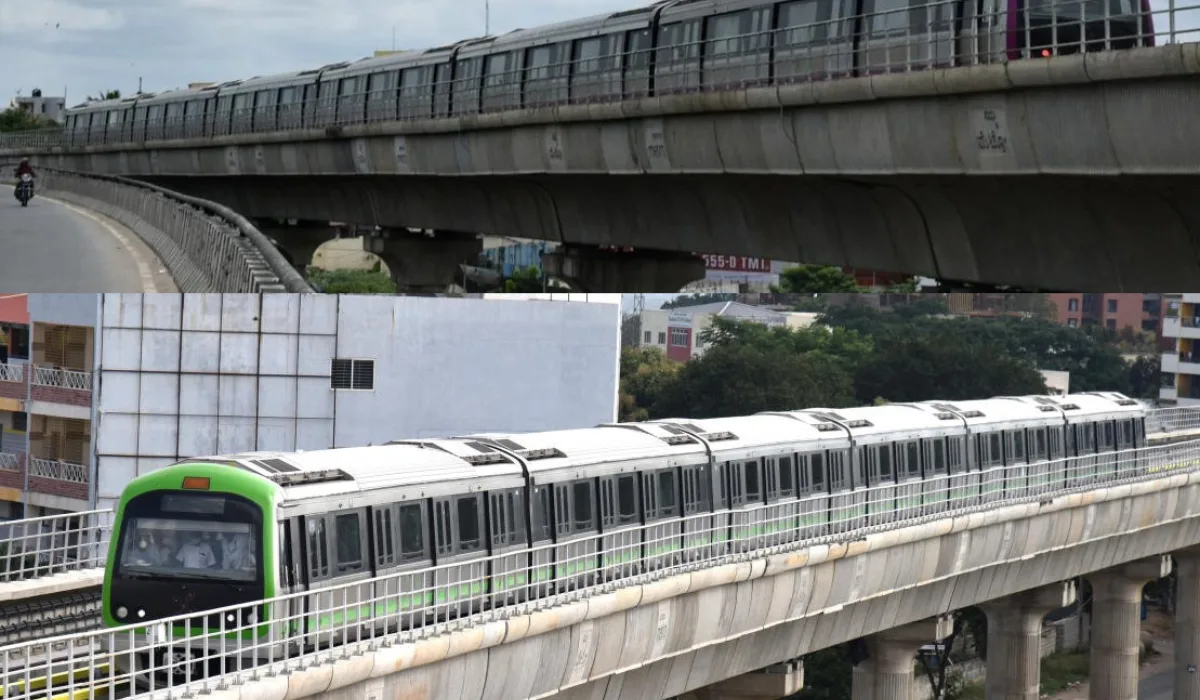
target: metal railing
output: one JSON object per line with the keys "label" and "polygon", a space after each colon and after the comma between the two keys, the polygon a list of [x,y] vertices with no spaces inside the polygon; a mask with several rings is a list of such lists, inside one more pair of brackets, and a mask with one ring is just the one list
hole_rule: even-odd
{"label": "metal railing", "polygon": [[[1147,410],[1147,434],[1195,430],[1200,434],[1200,407],[1155,408]],[[12,453],[0,453],[0,469],[20,471],[20,456]],[[102,520],[98,526],[102,532],[105,542],[111,535],[112,509],[104,509],[91,512],[105,515],[108,520]],[[47,518],[36,518],[24,520],[10,521],[8,527],[26,527],[25,523],[43,522],[55,518],[69,519],[75,517],[75,513]],[[0,547],[6,546],[3,535],[5,524],[0,523]],[[96,564],[102,567],[105,563],[101,560]],[[41,554],[35,551],[31,554]]]}
{"label": "metal railing", "polygon": [[111,509],[75,513],[0,522],[0,581],[6,582],[33,579],[79,569],[92,569],[104,566],[114,515]]}
{"label": "metal railing", "polygon": [[37,458],[30,459],[30,475],[39,477],[79,484],[85,484],[89,482],[88,474],[89,470],[87,466],[81,464],[60,460]]}
{"label": "metal railing", "polygon": [[25,383],[25,365],[21,364],[16,364],[0,363],[0,381],[16,383]]}
{"label": "metal railing", "polygon": [[33,384],[46,387],[59,388],[83,391],[91,391],[92,385],[92,376],[89,372],[50,367],[36,366],[33,377]]}
{"label": "metal railing", "polygon": [[[122,627],[0,647],[0,687],[10,689],[5,698],[28,698],[35,681],[52,676],[55,667],[40,656],[50,643],[69,648],[64,664],[67,668],[109,668],[107,679],[76,681],[69,677],[55,690],[116,692],[140,680],[156,698],[180,698],[320,665],[397,643],[428,637],[581,599],[587,596],[684,572],[752,559],[812,545],[858,539],[867,534],[1022,502],[1039,501],[1081,491],[1200,470],[1200,441],[991,469],[668,520],[481,557],[295,594]],[[133,618],[144,602],[113,601]]]}
{"label": "metal railing", "polygon": [[[1010,16],[1006,2],[974,19],[965,17],[962,0],[937,1],[818,21],[802,21],[783,9],[776,10],[781,28],[751,33],[730,32],[721,38],[683,42],[683,35],[699,35],[700,20],[685,20],[661,36],[655,49],[636,32],[618,32],[605,41],[603,32],[571,42],[505,50],[502,37],[490,52],[465,46],[459,53],[457,74],[473,77],[435,80],[433,68],[449,58],[436,52],[424,61],[383,66],[378,74],[351,76],[332,96],[308,100],[276,90],[257,106],[236,109],[224,102],[196,114],[148,119],[142,110],[114,123],[100,110],[96,126],[80,126],[55,138],[45,130],[0,138],[0,148],[12,149],[125,143],[336,127],[381,122],[427,120],[654,97],[793,85],[863,76],[982,65],[1194,41],[1200,38],[1200,4],[1178,4],[1169,0],[1167,9],[1144,11],[1139,1],[1043,0],[1028,3],[1029,11]],[[724,21],[739,18],[727,16],[708,20],[708,35],[727,33]],[[981,148],[1006,148],[992,139],[1005,137],[980,133]],[[554,60],[555,55],[574,56],[568,60]]]}
{"label": "metal railing", "polygon": [[163,260],[181,290],[185,292],[313,292],[312,288],[286,260],[275,246],[245,218],[220,204],[188,196],[145,183],[115,176],[77,173],[40,167],[40,189],[50,195],[69,200],[104,213],[126,225],[141,237]]}

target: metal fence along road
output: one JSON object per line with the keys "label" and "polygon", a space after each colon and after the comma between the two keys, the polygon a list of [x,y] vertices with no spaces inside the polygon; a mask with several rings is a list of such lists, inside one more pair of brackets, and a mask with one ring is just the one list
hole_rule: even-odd
{"label": "metal fence along road", "polygon": [[[400,59],[373,72],[349,70],[332,96],[305,97],[304,86],[316,81],[318,72],[269,89],[226,87],[208,109],[192,108],[211,95],[181,96],[175,108],[190,100],[188,110],[157,107],[132,109],[126,118],[113,119],[112,104],[65,130],[52,128],[0,136],[0,149],[38,151],[54,147],[126,143],[328,128],[379,122],[423,121],[525,110],[545,110],[566,105],[589,105],[652,97],[791,86],[865,76],[1039,60],[1050,57],[1194,42],[1200,37],[1200,5],[1169,0],[1163,10],[1148,4],[1067,0],[1032,5],[1029,12],[1010,10],[1007,2],[972,8],[977,17],[966,18],[962,0],[914,2],[856,16],[846,4],[827,0],[780,9],[779,29],[747,31],[763,22],[746,9],[746,21],[735,12],[710,18],[701,41],[699,25],[686,13],[673,17],[667,8],[660,37],[652,40],[648,30],[605,29],[597,23],[595,35],[549,44],[519,44],[501,35],[489,46],[465,45],[456,60],[455,78],[449,78],[449,50],[432,50],[426,58]],[[732,100],[720,109],[748,109],[747,104]]]}
{"label": "metal fence along road", "polygon": [[[117,628],[87,632],[0,647],[0,688],[8,689],[4,698],[29,698],[58,693],[117,694],[135,687],[158,698],[182,698],[286,672],[293,672],[400,642],[410,641],[562,604],[589,596],[687,571],[755,559],[793,549],[860,538],[868,534],[1023,502],[1038,501],[1108,486],[1200,471],[1200,439],[1168,445],[995,468],[972,472],[667,520],[471,560],[382,576],[378,578]],[[72,668],[109,668],[106,678],[94,679],[66,674],[62,685],[46,681]],[[57,662],[44,656],[51,646],[66,650]],[[137,616],[137,601],[118,602],[130,615]]]}
{"label": "metal fence along road", "polygon": [[177,193],[152,185],[114,176],[76,173],[40,167],[39,191],[103,213],[127,226],[146,242],[165,263],[182,292],[310,292],[314,291],[270,241],[243,217],[222,205]]}

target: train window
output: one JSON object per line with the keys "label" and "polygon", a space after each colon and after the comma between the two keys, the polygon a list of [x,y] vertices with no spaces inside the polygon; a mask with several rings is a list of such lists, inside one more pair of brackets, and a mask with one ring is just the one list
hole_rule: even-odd
{"label": "train window", "polygon": [[436,543],[436,551],[439,556],[453,554],[453,526],[450,514],[450,504],[448,500],[438,500],[434,502],[435,518],[434,524]]}
{"label": "train window", "polygon": [[656,513],[658,517],[675,517],[679,515],[678,500],[676,485],[676,473],[674,469],[669,469],[658,472],[657,477],[657,501]]}
{"label": "train window", "polygon": [[[837,491],[846,490],[852,487],[849,471],[846,467],[845,460],[845,452],[841,450],[830,450],[827,456],[828,480],[830,491]],[[856,471],[861,473],[861,464]]]}
{"label": "train window", "polygon": [[[913,34],[926,31],[923,8],[924,0],[863,0],[863,14],[867,21],[868,31],[873,34],[881,34],[886,35],[895,32],[907,32],[911,26]],[[909,9],[910,5],[917,6],[922,6],[922,9]]]}
{"label": "train window", "polygon": [[1062,442],[1063,430],[1061,426],[1056,426],[1047,430],[1047,458],[1052,460],[1063,458],[1063,446]]}
{"label": "train window", "polygon": [[506,512],[506,504],[503,492],[492,492],[490,496],[490,534],[493,547],[499,547],[509,544],[510,538],[509,518]]}
{"label": "train window", "polygon": [[1099,430],[1100,446],[1101,450],[1112,450],[1116,444],[1114,422],[1110,420],[1106,420],[1098,425]]}
{"label": "train window", "polygon": [[1134,429],[1132,420],[1121,420],[1119,423],[1118,445],[1124,449],[1132,445],[1134,441]]}
{"label": "train window", "polygon": [[840,23],[831,22],[835,4],[835,0],[802,0],[781,5],[779,9],[779,29],[784,30],[777,43],[792,47],[824,42],[831,36],[837,37],[840,33]]}
{"label": "train window", "polygon": [[1032,430],[1033,440],[1033,454],[1031,455],[1032,461],[1038,461],[1047,459],[1048,450],[1045,427]]}
{"label": "train window", "polygon": [[551,529],[550,486],[535,486],[533,490],[531,531],[532,529],[532,540],[536,542],[547,541],[551,539]]}
{"label": "train window", "polygon": [[641,96],[649,93],[649,69],[651,52],[653,43],[650,30],[638,30],[628,32],[626,36],[627,56],[625,60],[624,72],[625,80],[624,92],[626,96]]}
{"label": "train window", "polygon": [[1095,451],[1095,435],[1093,423],[1080,423],[1075,426],[1076,449],[1078,454],[1082,455],[1087,454],[1093,454]]}
{"label": "train window", "polygon": [[740,54],[745,50],[749,20],[750,13],[747,9],[722,15],[710,16],[707,20],[707,40],[705,52],[706,57],[722,57],[729,54]]}
{"label": "train window", "polygon": [[435,86],[434,90],[435,98],[435,106],[434,108],[435,116],[447,116],[450,112],[451,102],[450,98],[452,90],[452,67],[450,63],[443,63],[436,66],[435,77]]}
{"label": "train window", "polygon": [[474,57],[472,58],[460,59],[456,61],[453,95],[453,114],[476,114],[479,110],[480,80],[483,57]]}
{"label": "train window", "polygon": [[921,466],[919,444],[917,441],[910,441],[904,446],[907,454],[906,469],[907,477],[919,477],[921,474]]}
{"label": "train window", "polygon": [[1079,455],[1079,446],[1076,439],[1078,434],[1077,425],[1068,425],[1065,429],[1065,444],[1066,456],[1073,457]]}
{"label": "train window", "polygon": [[868,475],[872,484],[881,481],[888,481],[893,480],[891,444],[882,444],[868,449]]}
{"label": "train window", "polygon": [[795,474],[793,461],[793,457],[789,455],[778,458],[779,498],[795,497]]}
{"label": "train window", "polygon": [[244,114],[247,109],[250,105],[250,99],[252,95],[249,93],[242,93],[233,96],[233,100],[232,107],[235,113],[240,116]]}
{"label": "train window", "polygon": [[472,552],[482,548],[482,541],[480,529],[480,498],[476,495],[456,498],[457,529],[457,545],[456,550],[460,553]]}
{"label": "train window", "polygon": [[569,496],[569,487],[566,485],[556,485],[554,492],[554,516],[557,535],[562,536],[570,534],[571,530],[571,512]]}
{"label": "train window", "polygon": [[928,449],[931,454],[931,458],[933,473],[943,475],[948,473],[947,443],[947,438],[934,438],[928,442]]}
{"label": "train window", "polygon": [[307,523],[309,540],[308,545],[310,581],[329,577],[327,539],[324,518],[317,516],[309,518]]}
{"label": "train window", "polygon": [[418,559],[428,559],[429,555],[425,536],[426,520],[424,516],[424,505],[419,503],[400,504],[397,518],[400,536],[400,560],[407,561]]}
{"label": "train window", "polygon": [[617,477],[617,525],[624,525],[638,522],[638,505],[637,482],[635,475],[629,474]]}
{"label": "train window", "polygon": [[335,530],[337,561],[338,572],[352,571],[362,568],[363,562],[363,551],[360,518],[358,512],[336,516],[335,523]]}
{"label": "train window", "polygon": [[1145,446],[1144,419],[1140,418],[1134,419],[1135,443],[1136,447],[1141,447]]}
{"label": "train window", "polygon": [[594,514],[593,482],[589,480],[582,480],[572,483],[572,499],[571,506],[572,516],[571,521],[574,532],[590,531],[596,529]]}
{"label": "train window", "polygon": [[1012,431],[1008,431],[1009,445],[1013,462],[1026,462],[1026,456],[1025,434],[1023,429],[1020,429]]}
{"label": "train window", "polygon": [[391,507],[385,507],[374,511],[375,521],[375,544],[377,556],[377,566],[381,568],[394,565],[396,561],[395,553],[392,511]]}
{"label": "train window", "polygon": [[287,87],[281,88],[279,92],[278,102],[281,104],[294,104],[299,101],[298,98],[298,90],[296,86]]}
{"label": "train window", "polygon": [[542,80],[547,79],[557,74],[556,64],[558,45],[549,45],[528,49],[526,67],[526,80]]}
{"label": "train window", "polygon": [[755,503],[762,502],[764,497],[761,473],[761,467],[760,460],[750,460],[743,463],[741,466],[745,480],[743,493],[744,503]]}
{"label": "train window", "polygon": [[393,97],[397,83],[398,71],[391,71],[387,72],[370,74],[367,79],[367,93],[377,99],[382,99],[386,100]]}
{"label": "train window", "polygon": [[526,513],[524,501],[524,493],[522,489],[513,489],[506,493],[505,498],[509,523],[509,529],[512,534],[512,542],[527,542]]}
{"label": "train window", "polygon": [[986,441],[987,457],[985,464],[989,466],[993,466],[1003,464],[1002,438],[1000,432],[993,432],[986,435]]}

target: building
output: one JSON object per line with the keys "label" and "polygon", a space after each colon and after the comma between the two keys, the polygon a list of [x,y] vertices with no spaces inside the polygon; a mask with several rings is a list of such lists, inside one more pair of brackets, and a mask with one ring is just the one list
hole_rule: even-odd
{"label": "building", "polygon": [[1092,325],[1102,326],[1115,331],[1120,331],[1127,328],[1139,332],[1145,332],[1160,336],[1162,327],[1163,303],[1162,294],[1119,293],[1095,294],[1073,293],[1054,293],[1048,295],[1057,308],[1057,322],[1072,327],[1082,327]]}
{"label": "building", "polygon": [[1200,297],[1200,293],[1163,295],[1165,310],[1163,324],[1163,341],[1170,341],[1173,347],[1163,352],[1161,360],[1161,385],[1159,397],[1161,402],[1183,406],[1200,405],[1200,341]]}
{"label": "building", "polygon": [[[18,517],[110,506],[130,480],[185,457],[256,450],[294,450],[379,444],[389,440],[474,433],[554,430],[615,421],[618,383],[620,307],[616,304],[348,295],[154,294],[36,294],[0,299],[0,319],[8,328],[9,359],[0,364],[0,424],[5,425],[0,460],[0,516]],[[19,357],[22,332],[30,338],[26,357]]]}
{"label": "building", "polygon": [[10,101],[10,108],[22,110],[40,118],[61,122],[64,116],[66,97],[43,96],[41,89],[34,89],[30,96],[17,96]]}
{"label": "building", "polygon": [[755,306],[733,301],[728,301],[669,309],[646,310],[641,312],[640,346],[658,348],[670,359],[681,363],[703,354],[704,344],[700,337],[701,333],[712,325],[712,318],[719,317],[744,322],[753,322],[772,327],[804,328],[815,322],[818,314],[779,311],[761,306]]}

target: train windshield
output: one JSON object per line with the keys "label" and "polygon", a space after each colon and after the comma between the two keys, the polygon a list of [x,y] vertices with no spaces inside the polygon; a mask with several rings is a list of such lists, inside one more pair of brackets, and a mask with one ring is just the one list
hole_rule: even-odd
{"label": "train windshield", "polygon": [[258,579],[257,520],[241,498],[210,494],[147,494],[131,503],[124,520],[117,574],[125,578],[157,578],[194,579],[235,582],[252,582]]}

